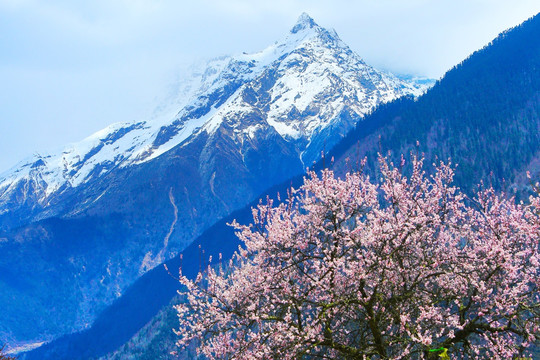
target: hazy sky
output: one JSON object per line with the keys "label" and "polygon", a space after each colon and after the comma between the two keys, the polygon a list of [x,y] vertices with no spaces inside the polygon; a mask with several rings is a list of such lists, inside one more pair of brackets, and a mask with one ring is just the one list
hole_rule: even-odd
{"label": "hazy sky", "polygon": [[412,74],[438,78],[447,70],[490,41],[500,32],[540,12],[540,0],[276,0],[268,1],[246,0],[194,0],[0,0],[0,173],[32,153],[57,149],[68,143],[77,141],[113,122],[143,120],[159,102],[186,64],[225,54],[258,51],[284,36],[302,12],[307,12],[322,26],[335,29],[343,40],[372,66],[403,74]]}

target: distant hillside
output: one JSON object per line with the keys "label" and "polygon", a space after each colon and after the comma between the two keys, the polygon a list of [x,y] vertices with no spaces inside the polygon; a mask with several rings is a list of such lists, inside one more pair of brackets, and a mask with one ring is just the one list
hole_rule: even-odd
{"label": "distant hillside", "polygon": [[[525,171],[530,170],[538,179],[540,168],[540,16],[537,15],[520,25],[503,33],[489,44],[452,69],[429,91],[419,99],[401,99],[379,107],[350,133],[332,152],[335,157],[334,169],[345,171],[360,157],[367,156],[370,168],[375,168],[377,151],[390,151],[396,155],[417,150],[416,142],[420,144],[418,150],[425,153],[428,163],[440,159],[449,159],[458,164],[455,181],[467,190],[482,181],[501,189],[516,191],[526,187]],[[351,164],[345,164],[348,157]]]}

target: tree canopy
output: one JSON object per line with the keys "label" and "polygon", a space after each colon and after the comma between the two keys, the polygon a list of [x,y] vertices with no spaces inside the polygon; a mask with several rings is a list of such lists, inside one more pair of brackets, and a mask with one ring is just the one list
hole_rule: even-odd
{"label": "tree canopy", "polygon": [[291,189],[286,200],[276,205],[270,199],[253,210],[253,224],[247,225],[233,224],[244,244],[228,264],[212,264],[194,280],[181,276],[187,301],[177,306],[180,321],[178,346],[184,347],[197,340],[199,352],[209,359],[297,359],[305,358],[358,359],[482,358],[505,359],[529,354],[527,348],[540,340],[540,310],[538,289],[540,281],[540,197],[534,196],[525,204],[495,193],[491,188],[480,190],[470,199],[451,183],[454,173],[452,164],[439,163],[431,177],[425,174],[423,160],[412,156],[408,167],[403,157],[400,166],[395,166],[385,158],[380,158],[381,179],[375,182],[362,172],[348,173],[344,179],[336,178],[331,170],[309,173],[300,189]]}

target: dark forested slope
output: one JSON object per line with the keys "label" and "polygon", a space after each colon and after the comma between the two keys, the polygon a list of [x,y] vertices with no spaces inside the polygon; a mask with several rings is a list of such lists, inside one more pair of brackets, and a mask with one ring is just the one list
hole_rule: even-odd
{"label": "dark forested slope", "polygon": [[524,184],[524,171],[530,170],[537,175],[540,139],[540,16],[537,15],[520,25],[503,33],[488,45],[452,69],[429,91],[419,99],[403,99],[381,106],[356,127],[332,152],[336,159],[336,168],[344,171],[352,164],[346,165],[345,159],[349,158],[353,165],[359,157],[367,156],[371,168],[375,168],[376,154],[380,151],[391,151],[395,154],[405,153],[415,148],[418,140],[420,151],[425,152],[429,163],[437,158],[445,160],[450,159],[459,166],[455,179],[460,186],[469,189],[483,179],[499,188],[517,187]]}

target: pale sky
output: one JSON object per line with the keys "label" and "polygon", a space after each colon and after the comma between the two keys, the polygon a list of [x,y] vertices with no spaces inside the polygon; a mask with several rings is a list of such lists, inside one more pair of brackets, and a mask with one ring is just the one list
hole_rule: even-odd
{"label": "pale sky", "polygon": [[0,173],[30,155],[59,149],[68,143],[80,140],[111,123],[122,121],[144,120],[177,80],[181,80],[182,69],[193,62],[222,55],[261,50],[284,36],[294,24],[301,13],[306,12],[321,26],[335,29],[342,39],[370,65],[399,74],[409,74],[438,78],[474,51],[484,46],[502,31],[518,24],[540,11],[540,0],[274,0],[270,1],[244,0],[91,0],[0,0]]}

